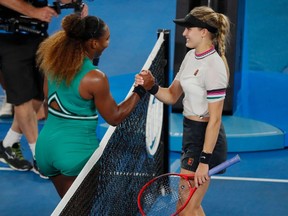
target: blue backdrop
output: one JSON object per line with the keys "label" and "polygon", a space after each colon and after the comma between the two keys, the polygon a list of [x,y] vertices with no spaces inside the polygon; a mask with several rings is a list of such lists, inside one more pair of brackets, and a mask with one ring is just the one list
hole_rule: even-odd
{"label": "blue backdrop", "polygon": [[285,146],[288,146],[288,98],[285,96],[288,91],[288,73],[284,71],[288,64],[288,45],[287,41],[288,33],[287,25],[288,21],[288,14],[286,10],[288,7],[288,1],[284,0],[276,0],[272,2],[267,0],[262,0],[244,1],[242,2],[246,2],[245,11],[243,54],[242,71],[235,78],[236,85],[240,83],[239,91],[234,92],[235,97],[234,102],[234,115],[245,117],[266,122],[275,126],[282,130],[285,134]]}

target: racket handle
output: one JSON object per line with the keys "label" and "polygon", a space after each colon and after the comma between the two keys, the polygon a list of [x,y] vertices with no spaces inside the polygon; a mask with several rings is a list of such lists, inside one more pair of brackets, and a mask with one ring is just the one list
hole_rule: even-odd
{"label": "racket handle", "polygon": [[240,160],[241,160],[239,155],[237,153],[237,155],[230,159],[216,166],[209,170],[208,175],[209,173],[209,176],[213,175],[224,169],[229,167],[234,164],[240,162]]}

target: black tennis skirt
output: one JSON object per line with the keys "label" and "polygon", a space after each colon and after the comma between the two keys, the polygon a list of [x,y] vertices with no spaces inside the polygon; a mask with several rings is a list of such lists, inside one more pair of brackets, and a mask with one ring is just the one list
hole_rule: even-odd
{"label": "black tennis skirt", "polygon": [[[182,147],[181,164],[181,168],[194,172],[195,172],[198,166],[199,162],[199,158],[201,153],[203,149],[206,130],[208,122],[200,122],[191,120],[184,117],[183,122],[183,130]],[[222,122],[220,128],[218,137],[212,156],[209,166],[209,170],[210,169],[227,160],[227,143],[226,134]],[[223,173],[226,171],[224,170],[219,173]]]}

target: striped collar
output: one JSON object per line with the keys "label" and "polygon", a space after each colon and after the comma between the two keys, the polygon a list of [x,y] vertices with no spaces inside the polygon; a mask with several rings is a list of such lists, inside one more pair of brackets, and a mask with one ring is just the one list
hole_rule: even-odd
{"label": "striped collar", "polygon": [[215,48],[212,44],[212,47],[206,51],[198,54],[197,55],[195,51],[195,58],[199,60],[204,58],[216,52]]}

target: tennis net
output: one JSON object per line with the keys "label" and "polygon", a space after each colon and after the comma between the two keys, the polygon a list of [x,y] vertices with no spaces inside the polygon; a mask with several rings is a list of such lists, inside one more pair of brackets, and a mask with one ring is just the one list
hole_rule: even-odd
{"label": "tennis net", "polygon": [[[68,216],[90,215],[103,216],[108,215],[130,216],[138,215],[137,198],[138,193],[143,185],[154,177],[159,175],[168,171],[168,128],[169,124],[168,113],[168,108],[150,94],[146,94],[138,104],[133,112],[120,124],[116,127],[110,126],[101,141],[99,147],[90,158],[70,188],[54,210],[52,216],[61,215]],[[168,86],[169,58],[169,48],[170,30],[158,30],[158,39],[146,61],[142,69],[150,69],[160,86]],[[133,84],[127,95],[131,94],[133,88]]]}

